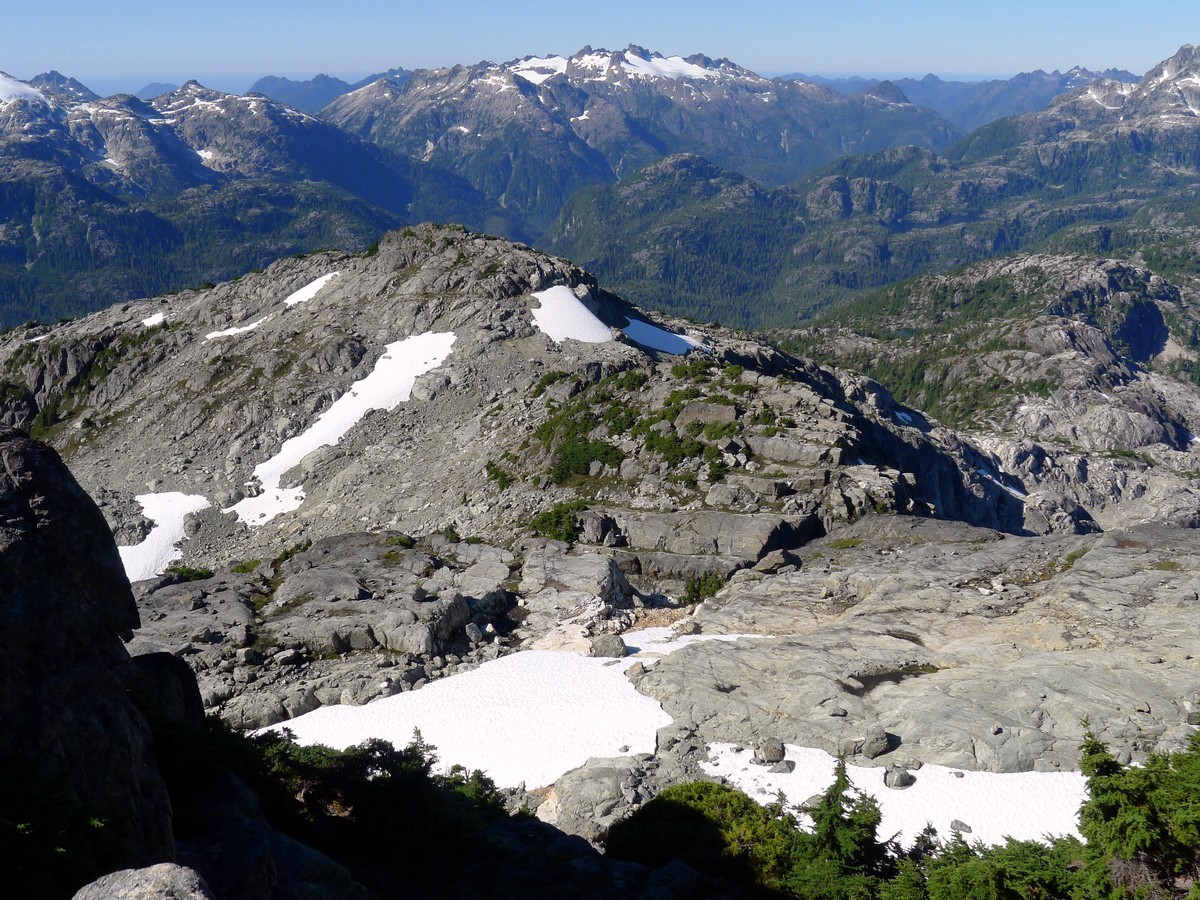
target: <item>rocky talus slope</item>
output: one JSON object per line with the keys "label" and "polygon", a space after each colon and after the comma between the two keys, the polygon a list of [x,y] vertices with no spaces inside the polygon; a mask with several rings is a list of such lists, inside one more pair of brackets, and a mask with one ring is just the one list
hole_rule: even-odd
{"label": "rocky talus slope", "polygon": [[[694,774],[708,741],[787,740],[915,768],[921,761],[998,771],[1072,768],[1081,719],[1131,758],[1180,745],[1195,718],[1198,682],[1191,524],[1197,508],[1188,473],[1200,467],[1187,440],[1197,392],[1185,381],[1153,381],[1162,403],[1140,411],[1164,426],[1135,448],[1120,435],[1063,449],[1040,435],[950,430],[859,374],[817,365],[732,330],[647,318],[571,264],[501,240],[427,225],[387,235],[372,254],[325,253],[284,260],[234,283],[120,306],[75,322],[11,332],[0,339],[4,422],[29,427],[56,445],[101,506],[129,559],[145,557],[176,509],[183,569],[169,570],[166,548],[135,589],[144,624],[133,649],[177,654],[197,672],[205,707],[241,727],[269,725],[329,703],[357,703],[421,687],[492,657],[536,647],[620,653],[613,637],[665,615],[693,633],[757,636],[692,646],[630,676],[674,717],[654,756],[598,761],[523,798],[561,826],[591,838],[662,785]],[[1131,351],[1099,329],[1095,341],[1114,357],[1092,382],[1063,380],[1098,405]],[[408,387],[384,403],[369,376],[382,368]],[[1112,477],[1128,487],[1095,500],[1090,479]],[[1130,471],[1114,448],[1153,458]],[[685,616],[675,601],[710,597]],[[349,401],[377,407],[350,417]]]}

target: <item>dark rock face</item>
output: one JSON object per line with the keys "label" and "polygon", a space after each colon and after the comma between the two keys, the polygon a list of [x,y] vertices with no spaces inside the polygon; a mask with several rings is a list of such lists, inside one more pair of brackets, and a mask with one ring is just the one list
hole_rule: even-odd
{"label": "dark rock face", "polygon": [[62,780],[84,805],[111,822],[127,848],[127,862],[140,865],[173,858],[169,797],[149,751],[149,727],[127,697],[119,675],[130,662],[120,638],[139,625],[138,613],[113,540],[102,516],[53,450],[14,429],[0,428],[0,640],[6,648],[0,670],[0,756],[27,759],[46,780]]}

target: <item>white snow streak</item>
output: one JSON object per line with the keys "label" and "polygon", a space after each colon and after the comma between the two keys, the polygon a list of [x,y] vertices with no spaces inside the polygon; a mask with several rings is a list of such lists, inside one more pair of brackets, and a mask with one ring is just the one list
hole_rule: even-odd
{"label": "white snow streak", "polygon": [[288,307],[313,299],[320,290],[325,287],[328,282],[338,276],[339,272],[333,272],[325,275],[319,278],[285,298],[284,302]]}
{"label": "white snow streak", "polygon": [[270,319],[270,314],[256,321],[244,326],[234,327],[227,329],[208,333],[203,340],[206,342],[218,338],[235,335],[251,331],[257,328]]}
{"label": "white snow streak", "polygon": [[164,312],[158,312],[141,321],[141,324],[145,327],[149,328],[157,326],[163,323],[166,317]]}
{"label": "white snow streak", "polygon": [[370,374],[357,382],[302,433],[284,442],[277,454],[255,468],[254,477],[263,490],[258,496],[246,498],[222,512],[236,514],[241,521],[252,526],[264,524],[279,515],[299,508],[305,497],[302,487],[280,487],[283,475],[317,448],[334,445],[371,410],[392,408],[408,399],[416,378],[440,365],[448,355],[455,340],[455,334],[426,332],[388,345]]}
{"label": "white snow streak", "polygon": [[170,563],[182,557],[182,551],[175,546],[185,538],[184,523],[187,515],[197,512],[211,505],[208,499],[199,495],[189,495],[178,492],[166,492],[141,495],[134,497],[142,507],[145,517],[154,522],[154,526],[145,539],[137,545],[118,548],[127,576],[131,582],[152,578],[164,572]]}

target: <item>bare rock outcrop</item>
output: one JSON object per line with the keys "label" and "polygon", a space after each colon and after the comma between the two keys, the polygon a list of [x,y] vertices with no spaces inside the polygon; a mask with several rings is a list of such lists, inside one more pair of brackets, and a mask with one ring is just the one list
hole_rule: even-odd
{"label": "bare rock outcrop", "polygon": [[0,639],[6,647],[0,669],[0,759],[15,757],[29,761],[40,778],[61,783],[86,808],[111,821],[126,849],[127,863],[140,865],[173,859],[170,801],[150,751],[147,723],[127,697],[121,674],[130,664],[121,639],[139,624],[139,616],[117,550],[103,516],[52,449],[13,429],[0,429]]}

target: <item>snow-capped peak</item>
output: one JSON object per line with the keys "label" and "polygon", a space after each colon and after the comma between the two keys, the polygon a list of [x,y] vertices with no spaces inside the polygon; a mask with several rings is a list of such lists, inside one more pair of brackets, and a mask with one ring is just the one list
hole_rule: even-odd
{"label": "snow-capped peak", "polygon": [[5,106],[19,100],[38,103],[49,106],[50,102],[43,93],[26,83],[18,80],[4,72],[0,71],[0,105]]}
{"label": "snow-capped peak", "polygon": [[538,85],[557,75],[589,81],[631,79],[646,80],[699,80],[712,81],[733,77],[758,81],[762,78],[725,60],[713,60],[699,54],[688,57],[668,56],[633,45],[622,51],[612,52],[587,46],[571,57],[553,55],[528,57],[508,63],[502,67],[505,71]]}

